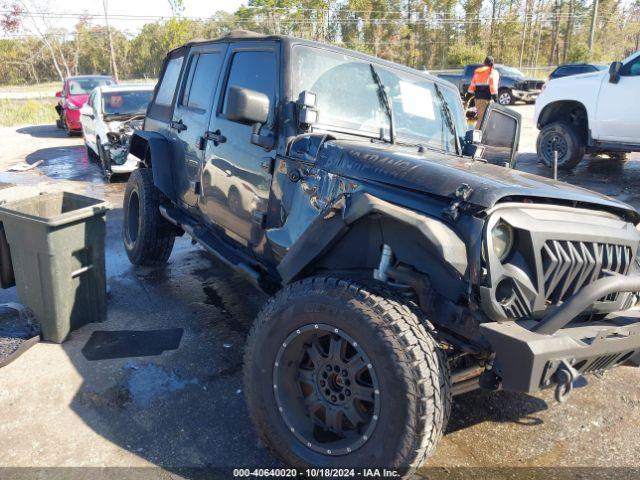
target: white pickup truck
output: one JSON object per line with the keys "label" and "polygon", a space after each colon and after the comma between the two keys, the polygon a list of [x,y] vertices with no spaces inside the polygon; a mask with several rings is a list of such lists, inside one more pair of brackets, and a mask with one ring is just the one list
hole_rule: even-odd
{"label": "white pickup truck", "polygon": [[586,153],[605,154],[613,159],[624,160],[629,152],[640,150],[640,51],[631,55],[621,62],[613,62],[608,71],[603,71],[556,79],[547,83],[546,87],[536,101],[534,121],[540,131],[537,140],[537,153],[542,162],[550,166],[553,162],[554,151],[558,151],[558,168],[568,170],[576,166]]}

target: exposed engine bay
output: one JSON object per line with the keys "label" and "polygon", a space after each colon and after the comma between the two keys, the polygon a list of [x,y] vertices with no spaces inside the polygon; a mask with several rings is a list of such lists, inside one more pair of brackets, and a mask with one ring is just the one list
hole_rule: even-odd
{"label": "exposed engine bay", "polygon": [[107,134],[107,143],[105,147],[110,159],[111,165],[123,165],[126,161],[131,137],[134,132],[142,129],[144,119],[144,115],[137,115],[125,121],[115,121],[107,122],[110,131]]}

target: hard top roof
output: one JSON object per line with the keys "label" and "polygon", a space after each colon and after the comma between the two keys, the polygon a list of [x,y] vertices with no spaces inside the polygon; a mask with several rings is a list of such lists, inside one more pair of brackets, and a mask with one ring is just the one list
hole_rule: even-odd
{"label": "hard top roof", "polygon": [[187,43],[168,52],[168,56],[174,52],[194,46],[213,43],[227,43],[241,41],[279,41],[307,45],[348,55],[365,60],[371,60],[378,64],[385,65],[391,68],[407,71],[427,77],[435,82],[445,85],[449,83],[433,75],[426,71],[416,69],[400,64],[352,50],[326,43],[318,42],[286,35],[268,35],[246,30],[234,30],[220,37],[212,39],[195,39]]}

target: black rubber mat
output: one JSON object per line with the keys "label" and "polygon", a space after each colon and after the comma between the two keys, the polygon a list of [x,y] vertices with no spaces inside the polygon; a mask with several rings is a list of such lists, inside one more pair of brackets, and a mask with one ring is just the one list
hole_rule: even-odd
{"label": "black rubber mat", "polygon": [[183,328],[140,331],[129,330],[109,331],[94,331],[82,350],[84,357],[91,361],[120,358],[137,357],[160,355],[165,351],[178,349],[183,333]]}
{"label": "black rubber mat", "polygon": [[33,345],[39,341],[40,332],[40,328],[36,320],[30,310],[26,307],[17,303],[8,303],[4,304],[0,304],[0,368],[12,362]]}

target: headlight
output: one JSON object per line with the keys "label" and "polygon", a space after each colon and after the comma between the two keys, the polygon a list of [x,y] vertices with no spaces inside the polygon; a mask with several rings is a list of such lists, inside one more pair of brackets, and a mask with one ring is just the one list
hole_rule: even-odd
{"label": "headlight", "polygon": [[514,232],[511,226],[503,222],[498,222],[493,228],[491,232],[492,236],[493,251],[497,258],[502,261],[507,257],[513,247],[514,239]]}

